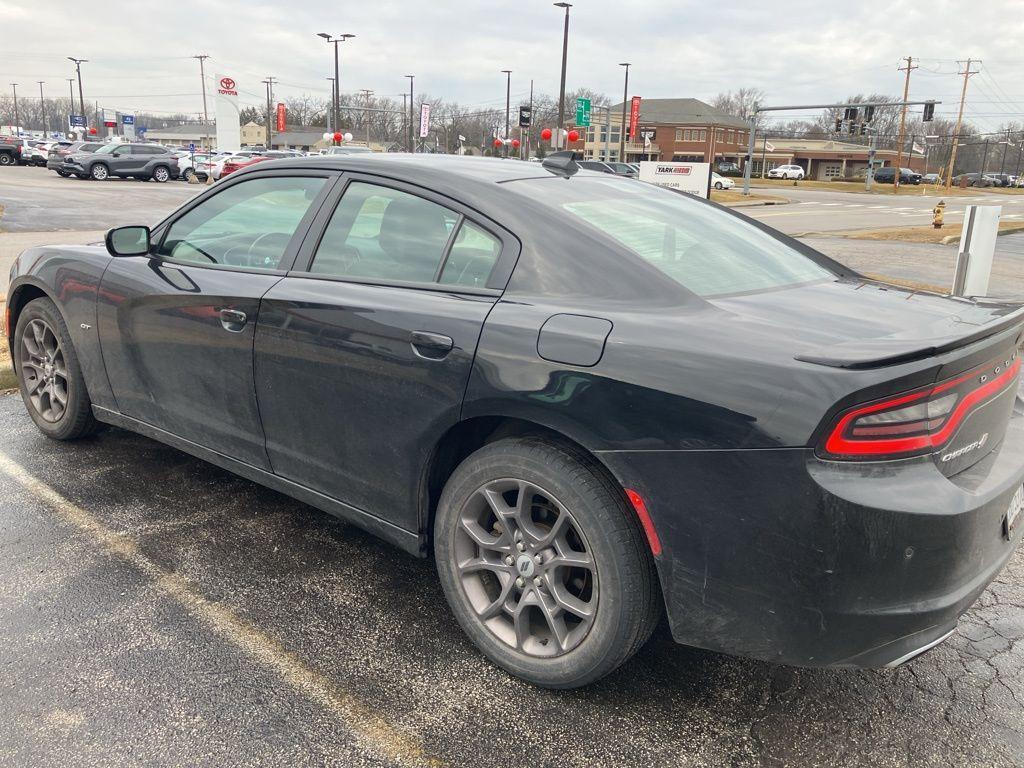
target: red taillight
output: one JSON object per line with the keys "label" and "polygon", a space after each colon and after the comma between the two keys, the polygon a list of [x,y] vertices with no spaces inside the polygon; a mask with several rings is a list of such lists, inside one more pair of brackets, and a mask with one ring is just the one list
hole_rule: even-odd
{"label": "red taillight", "polygon": [[993,362],[951,380],[852,409],[840,416],[824,444],[823,453],[827,458],[850,459],[886,459],[930,453],[946,443],[969,413],[1016,383],[1022,363],[1015,351],[1008,358]]}

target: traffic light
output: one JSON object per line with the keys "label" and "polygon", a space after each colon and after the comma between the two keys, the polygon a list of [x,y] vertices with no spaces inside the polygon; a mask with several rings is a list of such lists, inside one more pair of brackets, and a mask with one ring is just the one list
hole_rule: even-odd
{"label": "traffic light", "polygon": [[875,108],[872,104],[864,107],[864,122],[868,123],[872,122]]}
{"label": "traffic light", "polygon": [[929,101],[924,104],[923,116],[922,118],[923,122],[929,122],[933,120],[934,116],[935,103],[933,101]]}
{"label": "traffic light", "polygon": [[835,132],[840,133],[842,129],[843,119],[839,117],[836,117],[835,122]]}
{"label": "traffic light", "polygon": [[867,135],[868,131],[868,127],[866,123],[861,123],[859,132],[861,136]]}

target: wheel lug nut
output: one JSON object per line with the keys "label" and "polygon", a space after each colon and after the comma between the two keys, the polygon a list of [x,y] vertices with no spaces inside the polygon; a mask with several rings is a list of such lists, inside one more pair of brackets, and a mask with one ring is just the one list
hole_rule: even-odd
{"label": "wheel lug nut", "polygon": [[525,581],[522,577],[518,577],[515,582],[517,587],[522,588],[525,586]]}
{"label": "wheel lug nut", "polygon": [[510,555],[505,557],[504,561],[506,565],[510,566],[514,563],[512,556]]}
{"label": "wheel lug nut", "polygon": [[543,563],[542,555],[538,554],[534,556],[535,563],[539,565]]}
{"label": "wheel lug nut", "polygon": [[522,541],[518,541],[516,547],[517,545],[517,549],[521,552],[525,550],[525,545]]}
{"label": "wheel lug nut", "polygon": [[533,580],[534,586],[539,587],[542,585],[542,581],[540,577],[535,577]]}

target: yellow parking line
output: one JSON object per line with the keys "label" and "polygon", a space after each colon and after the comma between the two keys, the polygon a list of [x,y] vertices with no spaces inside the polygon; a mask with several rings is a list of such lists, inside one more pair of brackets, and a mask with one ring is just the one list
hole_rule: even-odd
{"label": "yellow parking line", "polygon": [[443,762],[427,755],[423,746],[415,737],[392,726],[368,705],[304,664],[301,659],[275,639],[220,604],[209,601],[182,577],[161,567],[144,555],[132,539],[109,528],[91,514],[36,478],[8,456],[0,452],[0,471],[23,486],[26,490],[60,514],[106,551],[121,558],[152,580],[159,590],[223,638],[258,662],[272,669],[297,692],[315,700],[343,721],[359,742],[385,759],[402,764],[442,766]]}

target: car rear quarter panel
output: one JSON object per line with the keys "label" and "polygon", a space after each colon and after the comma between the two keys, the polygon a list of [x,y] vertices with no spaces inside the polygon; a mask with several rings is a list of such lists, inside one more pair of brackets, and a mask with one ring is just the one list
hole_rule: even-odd
{"label": "car rear quarter panel", "polygon": [[80,363],[88,392],[93,403],[102,407],[115,408],[100,349],[96,320],[97,301],[115,301],[116,297],[104,296],[100,289],[101,278],[111,258],[102,246],[49,246],[30,249],[20,255],[12,269],[12,279],[8,294],[8,300],[12,307],[20,308],[22,292],[28,285],[41,290],[57,305],[65,321]]}

